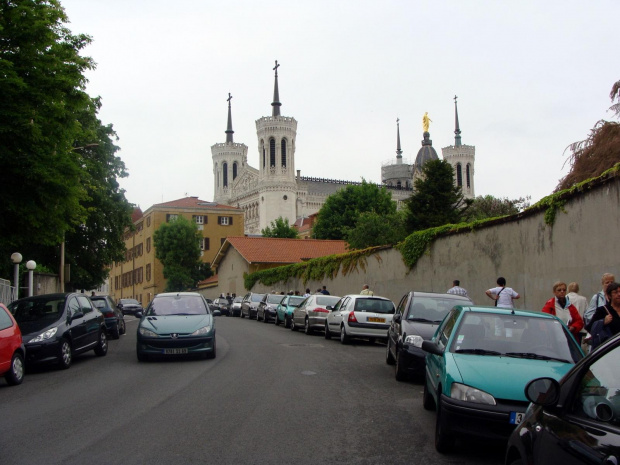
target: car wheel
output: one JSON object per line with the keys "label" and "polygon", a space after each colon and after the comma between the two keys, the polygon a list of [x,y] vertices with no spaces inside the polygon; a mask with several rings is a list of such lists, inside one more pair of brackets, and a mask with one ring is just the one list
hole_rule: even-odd
{"label": "car wheel", "polygon": [[59,351],[59,365],[61,369],[67,369],[71,366],[72,360],[72,348],[70,342],[66,339],[62,338]]}
{"label": "car wheel", "polygon": [[240,316],[241,318],[245,318],[245,315],[242,310]]}
{"label": "car wheel", "polygon": [[274,324],[277,326],[279,326],[280,322],[277,312],[276,313],[274,321]]}
{"label": "car wheel", "polygon": [[126,325],[124,319],[120,319],[119,323],[120,325],[119,332],[121,335],[126,334]]}
{"label": "car wheel", "polygon": [[404,381],[408,379],[408,375],[406,371],[403,369],[402,364],[402,360],[399,351],[396,352],[396,356],[395,365],[396,365],[395,372],[395,377],[397,381]]}
{"label": "car wheel", "polygon": [[453,435],[446,429],[445,421],[444,421],[438,395],[437,408],[436,424],[435,433],[435,447],[438,453],[447,453],[451,451],[454,447],[455,439]]}
{"label": "car wheel", "polygon": [[115,326],[112,328],[111,333],[111,337],[114,339],[119,339],[120,337],[120,333],[119,322],[117,322]]}
{"label": "car wheel", "polygon": [[268,314],[265,312],[263,316],[263,319],[264,323],[268,323],[269,321]]}
{"label": "car wheel", "polygon": [[386,352],[386,364],[390,365],[394,365],[395,363],[395,359],[391,352],[390,348],[391,346],[389,336],[388,338]]}
{"label": "car wheel", "polygon": [[306,317],[304,327],[304,331],[306,335],[310,335],[313,333],[313,329],[310,327],[309,323],[309,319],[310,318]]}
{"label": "car wheel", "polygon": [[430,411],[435,409],[435,402],[428,390],[428,387],[426,379],[424,380],[423,401],[423,408],[426,410]]}
{"label": "car wheel", "polygon": [[342,344],[348,344],[350,340],[350,337],[346,334],[346,330],[344,325],[341,326],[340,336],[340,340]]}
{"label": "car wheel", "polygon": [[290,329],[293,331],[298,331],[298,329],[296,325],[293,317],[291,317],[290,322]]}
{"label": "car wheel", "polygon": [[102,330],[101,329],[98,338],[98,343],[94,350],[95,354],[98,356],[104,356],[107,354],[108,348],[108,342],[106,333]]}
{"label": "car wheel", "polygon": [[291,322],[290,318],[285,315],[284,320],[284,327],[286,328],[290,328],[291,324]]}
{"label": "car wheel", "polygon": [[331,332],[329,330],[328,324],[326,321],[325,326],[325,339],[330,340],[332,336],[331,337]]}
{"label": "car wheel", "polygon": [[24,376],[24,358],[21,352],[16,351],[13,355],[11,361],[10,369],[5,376],[6,381],[10,385],[18,385],[22,383]]}

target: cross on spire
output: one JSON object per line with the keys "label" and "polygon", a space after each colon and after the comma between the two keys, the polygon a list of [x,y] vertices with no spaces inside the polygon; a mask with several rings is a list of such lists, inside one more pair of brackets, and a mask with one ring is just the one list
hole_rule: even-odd
{"label": "cross on spire", "polygon": [[229,104],[230,106],[230,102],[232,98],[233,98],[231,94],[229,92],[228,97],[227,101],[229,102]]}
{"label": "cross on spire", "polygon": [[277,69],[280,65],[278,63],[276,59],[275,61],[275,67],[273,69],[275,72],[277,77]]}

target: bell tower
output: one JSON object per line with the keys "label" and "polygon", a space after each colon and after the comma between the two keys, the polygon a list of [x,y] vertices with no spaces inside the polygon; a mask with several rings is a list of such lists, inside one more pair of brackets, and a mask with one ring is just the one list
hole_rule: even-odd
{"label": "bell tower", "polygon": [[457,101],[456,94],[454,98],[455,106],[455,145],[442,148],[443,158],[451,164],[454,170],[454,184],[460,187],[465,198],[473,199],[475,197],[474,178],[475,146],[466,145],[462,145],[461,140],[461,132],[459,124]]}

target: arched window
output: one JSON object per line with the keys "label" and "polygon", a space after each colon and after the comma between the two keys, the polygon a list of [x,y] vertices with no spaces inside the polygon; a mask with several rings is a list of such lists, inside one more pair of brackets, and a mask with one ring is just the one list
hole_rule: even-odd
{"label": "arched window", "polygon": [[225,161],[222,165],[222,173],[223,183],[223,187],[227,187],[228,183],[227,164]]}
{"label": "arched window", "polygon": [[235,163],[237,162],[233,163],[233,182],[236,178],[238,173],[237,172],[237,163]]}
{"label": "arched window", "polygon": [[466,167],[466,176],[467,188],[471,188],[471,170],[470,172],[471,165],[468,163]]}
{"label": "arched window", "polygon": [[286,139],[282,139],[281,144],[281,166],[285,167],[287,166],[286,153],[286,146],[287,142]]}
{"label": "arched window", "polygon": [[215,169],[216,187],[219,188],[220,186],[220,181],[218,168],[218,164],[215,164]]}
{"label": "arched window", "polygon": [[456,167],[457,181],[457,185],[458,187],[462,187],[462,168],[460,163],[458,163]]}
{"label": "arched window", "polygon": [[269,142],[270,156],[270,165],[268,166],[272,167],[276,166],[276,145],[275,140],[274,138],[270,138]]}
{"label": "arched window", "polygon": [[260,143],[260,148],[262,156],[262,167],[265,168],[266,164],[266,157],[264,144],[264,140],[261,140]]}
{"label": "arched window", "polygon": [[397,181],[396,187],[397,189],[401,189],[401,181]]}

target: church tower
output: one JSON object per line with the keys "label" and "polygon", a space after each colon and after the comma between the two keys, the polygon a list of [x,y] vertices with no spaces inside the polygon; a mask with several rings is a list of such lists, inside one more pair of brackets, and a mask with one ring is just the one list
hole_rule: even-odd
{"label": "church tower", "polygon": [[297,219],[296,209],[297,205],[297,184],[295,174],[295,153],[297,122],[294,118],[281,116],[280,111],[281,104],[279,100],[278,75],[278,69],[279,65],[276,60],[274,69],[275,73],[274,93],[272,105],[272,116],[256,119],[259,157],[259,228],[263,229],[280,216],[288,220],[291,226]]}
{"label": "church tower", "polygon": [[455,181],[455,185],[461,187],[464,197],[472,199],[475,197],[474,178],[475,146],[461,145],[461,133],[459,125],[457,102],[457,96],[454,97],[455,105],[455,145],[442,148],[442,154],[445,160],[451,164],[454,170]]}
{"label": "church tower", "polygon": [[232,128],[231,103],[232,97],[229,92],[228,103],[228,120],[226,132],[226,142],[216,144],[211,147],[213,163],[214,180],[215,182],[214,202],[227,205],[230,205],[230,200],[233,195],[232,185],[235,180],[242,171],[247,166],[247,155],[248,147],[244,144],[233,142],[233,136],[234,132]]}
{"label": "church tower", "polygon": [[413,168],[411,164],[403,163],[399,126],[399,119],[397,119],[397,142],[396,159],[383,164],[381,171],[382,184],[393,189],[410,191],[412,187],[412,178]]}

